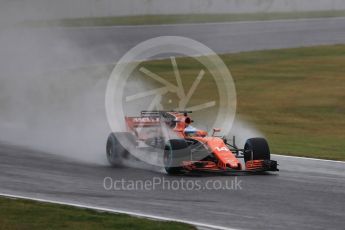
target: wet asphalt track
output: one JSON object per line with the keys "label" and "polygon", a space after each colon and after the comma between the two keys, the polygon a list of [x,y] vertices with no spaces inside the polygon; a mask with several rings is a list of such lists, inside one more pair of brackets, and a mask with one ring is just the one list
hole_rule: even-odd
{"label": "wet asphalt track", "polygon": [[[46,29],[46,28],[16,32],[12,31],[0,34],[0,42],[6,44],[2,49],[2,54],[5,58],[0,63],[0,67],[4,72],[15,71],[18,75],[22,69],[26,75],[28,69],[38,71],[40,66],[44,66],[44,71],[77,68],[84,66],[102,64],[114,64],[130,49],[139,43],[148,39],[160,36],[182,36],[194,39],[204,44],[217,53],[223,53],[270,49],[284,48],[345,43],[345,18],[329,18],[327,19],[311,19],[289,20],[242,22],[224,23],[173,25],[95,27],[60,28]],[[12,64],[13,60],[20,63],[20,69]],[[34,54],[33,58],[27,55],[28,52]]]}
{"label": "wet asphalt track", "polygon": [[[280,172],[267,175],[240,176],[242,190],[221,190],[179,191],[163,190],[161,186],[152,191],[108,191],[103,188],[103,179],[108,176],[114,179],[139,180],[150,180],[154,177],[169,180],[181,179],[177,177],[170,177],[158,172],[136,169],[114,169],[109,167],[84,164],[51,155],[4,145],[0,145],[0,192],[4,193],[79,203],[139,212],[229,227],[245,229],[343,229],[345,224],[345,164],[333,162],[280,157],[273,157],[280,162]],[[50,30],[47,40],[44,29],[40,30],[37,40],[33,40],[32,45],[46,46],[46,52],[51,52],[50,59],[44,54],[44,61],[52,70],[101,63],[112,63],[133,46],[145,39],[163,35],[185,36],[198,40],[217,52],[222,53],[264,49],[294,47],[327,44],[345,43],[345,18],[335,18],[331,19],[261,22],[222,23],[218,24],[153,26],[135,27],[126,26],[122,27],[54,29],[56,36]],[[60,46],[60,35],[75,43],[65,55],[63,60],[56,61],[59,57],[54,51]],[[199,180],[203,186],[210,179],[224,182],[235,178],[232,176],[204,176],[202,177],[185,177],[186,180]],[[80,51],[85,58],[79,60]],[[31,61],[43,62],[43,60],[36,59]],[[6,68],[6,63],[1,64]]]}
{"label": "wet asphalt track", "polygon": [[[244,229],[343,229],[345,222],[345,163],[312,160],[274,156],[280,163],[281,172],[264,175],[240,175],[236,179],[242,181],[238,190],[192,190],[184,189],[175,190],[157,185],[155,190],[107,190],[103,188],[104,177],[110,177],[114,180],[152,180],[152,178],[169,181],[182,179],[179,177],[172,177],[159,172],[128,168],[118,169],[109,167],[84,164],[71,161],[51,155],[4,145],[0,147],[0,193],[6,193],[58,201],[71,202],[143,213],[228,227]],[[187,181],[196,181],[205,187],[207,180],[220,181],[225,185],[227,181],[235,180],[235,176],[220,176],[206,175],[195,177],[188,176],[182,177]]]}

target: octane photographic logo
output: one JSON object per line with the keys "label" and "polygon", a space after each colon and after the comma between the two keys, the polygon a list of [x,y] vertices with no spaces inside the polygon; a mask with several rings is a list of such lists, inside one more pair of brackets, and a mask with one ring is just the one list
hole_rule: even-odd
{"label": "octane photographic logo", "polygon": [[120,178],[105,177],[103,180],[103,188],[108,191],[149,191],[160,190],[183,191],[187,191],[220,190],[228,190],[237,191],[243,189],[242,185],[242,181],[237,176],[229,178],[220,180],[209,179],[207,180],[189,179],[181,178],[177,179],[173,179],[164,177],[152,177],[151,179],[141,180],[133,180],[124,178],[118,179]]}
{"label": "octane photographic logo", "polygon": [[[221,128],[224,135],[229,133],[234,120],[236,109],[236,94],[234,82],[228,68],[219,56],[208,47],[195,40],[183,37],[173,36],[162,36],[147,40],[137,45],[127,52],[117,63],[110,76],[106,91],[105,102],[107,119],[111,129],[115,133],[128,131],[126,126],[125,117],[128,116],[132,117],[139,116],[142,110],[151,111],[156,110],[193,111],[192,116],[195,121],[193,125],[211,133],[213,128]],[[162,162],[139,152],[127,143],[121,144],[137,158],[150,164],[162,166]],[[188,60],[193,60],[193,67],[200,68],[194,73],[188,72],[190,66]],[[163,131],[166,141],[174,136],[173,132],[167,133]],[[145,127],[139,127],[138,132],[144,131]],[[147,136],[153,131],[145,130]],[[149,64],[151,60],[155,60],[155,64]]]}

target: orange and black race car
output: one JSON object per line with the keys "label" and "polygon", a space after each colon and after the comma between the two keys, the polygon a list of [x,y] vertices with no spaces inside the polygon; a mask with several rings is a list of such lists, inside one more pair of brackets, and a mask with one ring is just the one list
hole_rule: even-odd
{"label": "orange and black race car", "polygon": [[[197,129],[191,125],[193,121],[189,115],[191,111],[142,111],[140,117],[125,117],[125,121],[127,126],[127,132],[116,132],[110,134],[107,143],[107,158],[110,164],[114,166],[120,166],[124,158],[128,158],[134,151],[137,159],[139,151],[151,152],[156,152],[160,149],[163,164],[165,169],[168,174],[181,174],[189,172],[255,172],[278,171],[277,162],[270,159],[270,151],[267,141],[263,138],[251,138],[246,141],[243,149],[237,148],[234,136],[231,144],[225,137],[215,136],[221,129],[213,129],[212,135],[208,135],[206,131]],[[244,166],[239,159],[239,158],[244,158]]]}

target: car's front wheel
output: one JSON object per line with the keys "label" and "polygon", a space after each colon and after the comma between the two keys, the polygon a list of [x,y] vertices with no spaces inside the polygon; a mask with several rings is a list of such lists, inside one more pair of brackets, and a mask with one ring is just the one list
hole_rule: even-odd
{"label": "car's front wheel", "polygon": [[266,139],[262,138],[251,138],[247,140],[244,147],[244,161],[246,162],[252,160],[270,160],[270,150],[267,142]]}

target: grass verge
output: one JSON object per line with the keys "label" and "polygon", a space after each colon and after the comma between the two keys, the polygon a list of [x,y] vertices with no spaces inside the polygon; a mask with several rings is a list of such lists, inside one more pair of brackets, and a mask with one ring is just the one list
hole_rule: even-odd
{"label": "grass verge", "polygon": [[127,25],[138,25],[173,24],[194,23],[227,22],[243,21],[262,20],[292,19],[307,18],[341,17],[345,17],[345,11],[341,10],[337,11],[291,12],[269,13],[261,13],[217,14],[203,14],[181,15],[152,15],[132,16],[110,17],[79,18],[74,18],[58,20],[36,21],[29,21],[21,24],[27,26],[62,26],[69,27],[92,26],[104,26]]}
{"label": "grass verge", "polygon": [[[222,58],[231,71],[235,81],[238,97],[237,115],[255,125],[268,139],[273,153],[338,160],[345,160],[345,66],[345,45],[334,45],[303,48],[263,51],[221,55]],[[177,63],[185,85],[191,85],[201,68],[192,58],[178,58]],[[159,60],[145,63],[146,68],[170,81],[174,78],[170,60]],[[212,87],[205,87],[201,89],[203,95],[209,96],[215,93]]]}
{"label": "grass verge", "polygon": [[21,229],[86,229],[119,229],[123,230],[130,229],[178,229],[182,230],[189,229],[195,229],[194,227],[186,224],[171,222],[156,221],[134,217],[128,215],[120,214],[103,213],[91,210],[77,208],[61,205],[42,203],[19,199],[11,199],[0,197],[0,229],[6,230]]}

